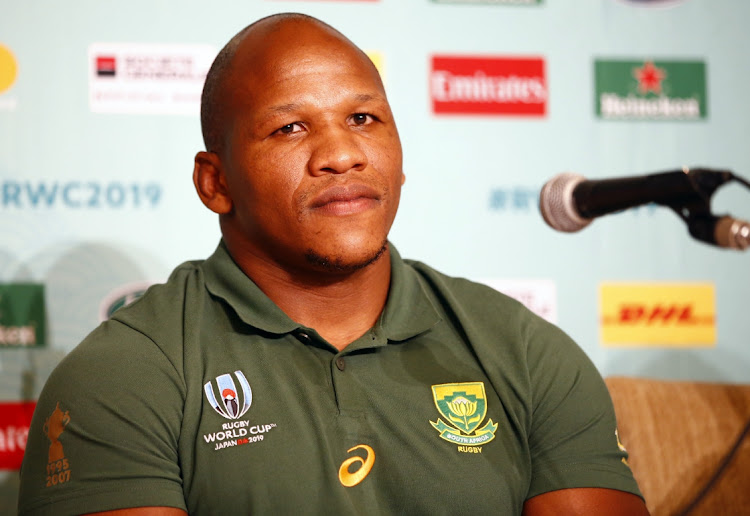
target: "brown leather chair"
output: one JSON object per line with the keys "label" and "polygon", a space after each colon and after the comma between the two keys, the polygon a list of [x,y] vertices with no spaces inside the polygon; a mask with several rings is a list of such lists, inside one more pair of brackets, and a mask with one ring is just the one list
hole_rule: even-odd
{"label": "brown leather chair", "polygon": [[750,436],[748,430],[750,423],[750,385],[658,380],[632,377],[610,377],[605,379],[614,404],[618,422],[620,440],[629,452],[629,464],[645,498],[652,516],[681,515],[690,507],[690,515],[750,515]]}

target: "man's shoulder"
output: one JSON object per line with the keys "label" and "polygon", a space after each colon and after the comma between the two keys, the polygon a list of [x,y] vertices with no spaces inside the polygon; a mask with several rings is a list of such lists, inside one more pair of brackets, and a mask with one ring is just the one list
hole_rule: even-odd
{"label": "man's shoulder", "polygon": [[466,306],[475,307],[481,314],[489,311],[496,312],[500,310],[514,314],[528,314],[535,317],[533,313],[517,300],[483,283],[463,277],[450,275],[440,271],[419,260],[407,259],[403,261],[407,266],[416,272],[422,283],[431,291],[443,297],[448,296],[446,300],[459,302]]}
{"label": "man's shoulder", "polygon": [[130,304],[119,309],[111,315],[111,320],[136,328],[144,328],[152,326],[163,327],[170,322],[175,322],[182,318],[184,310],[188,308],[192,298],[201,293],[206,288],[202,270],[203,260],[186,261],[174,269],[164,283],[157,283],[150,286],[144,294]]}
{"label": "man's shoulder", "polygon": [[430,301],[448,324],[461,326],[464,333],[483,337],[479,341],[488,341],[493,348],[499,340],[510,346],[518,346],[521,350],[535,343],[545,346],[550,342],[558,342],[571,340],[561,329],[535,313],[519,301],[485,284],[465,278],[446,274],[422,262],[410,259],[404,261],[407,267],[413,271]]}
{"label": "man's shoulder", "polygon": [[183,263],[174,269],[165,283],[153,284],[137,299],[131,303],[118,309],[106,320],[101,323],[79,343],[63,361],[92,360],[99,362],[106,362],[119,359],[122,349],[127,349],[129,353],[154,352],[166,356],[170,361],[181,360],[184,333],[190,329],[186,327],[185,321],[190,319],[190,312],[202,303],[202,293],[205,289],[201,267],[203,260]]}

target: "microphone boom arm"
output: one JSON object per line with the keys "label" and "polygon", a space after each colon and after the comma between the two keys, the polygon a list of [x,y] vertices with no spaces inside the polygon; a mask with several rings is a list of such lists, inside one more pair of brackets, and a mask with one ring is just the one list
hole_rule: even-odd
{"label": "microphone boom arm", "polygon": [[710,204],[711,197],[720,186],[730,181],[735,180],[750,189],[750,183],[743,178],[735,175],[728,171],[716,171],[705,169],[693,169],[685,172],[689,179],[697,195],[695,199],[682,203],[666,204],[684,220],[688,228],[689,234],[698,240],[710,244],[718,244],[723,247],[743,249],[750,245],[747,234],[742,234],[741,228],[731,228],[732,224],[739,223],[727,215],[715,215],[711,213]]}

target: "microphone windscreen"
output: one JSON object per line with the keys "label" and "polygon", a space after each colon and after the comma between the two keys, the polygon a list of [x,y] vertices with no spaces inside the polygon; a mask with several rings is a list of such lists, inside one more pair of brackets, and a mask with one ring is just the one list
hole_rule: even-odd
{"label": "microphone windscreen", "polygon": [[566,232],[576,232],[587,226],[592,220],[581,217],[576,207],[573,192],[576,186],[586,179],[581,175],[569,172],[565,172],[555,176],[544,185],[540,194],[540,210],[546,223],[555,230]]}

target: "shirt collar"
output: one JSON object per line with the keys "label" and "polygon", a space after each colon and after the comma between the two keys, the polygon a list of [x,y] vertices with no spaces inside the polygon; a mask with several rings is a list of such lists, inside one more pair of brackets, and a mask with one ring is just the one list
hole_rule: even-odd
{"label": "shirt collar", "polygon": [[263,331],[278,334],[290,333],[301,326],[287,316],[241,269],[232,258],[223,240],[221,240],[215,252],[202,265],[207,290],[212,294],[224,300],[237,314],[244,322]]}
{"label": "shirt collar", "polygon": [[391,259],[391,284],[387,302],[379,323],[385,336],[391,341],[403,341],[425,332],[437,324],[441,319],[437,311],[426,293],[422,278],[417,271],[403,260],[394,246],[389,243],[389,247]]}
{"label": "shirt collar", "polygon": [[[212,294],[226,301],[244,322],[263,331],[275,334],[286,334],[298,329],[302,326],[289,318],[240,268],[232,258],[223,240],[222,240],[213,254],[202,265],[207,290]],[[387,302],[378,324],[385,337],[390,341],[403,341],[427,331],[440,321],[440,316],[427,295],[421,278],[417,272],[403,260],[393,245],[389,243],[391,266],[391,283]]]}

